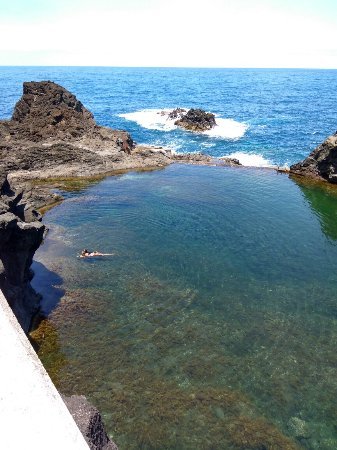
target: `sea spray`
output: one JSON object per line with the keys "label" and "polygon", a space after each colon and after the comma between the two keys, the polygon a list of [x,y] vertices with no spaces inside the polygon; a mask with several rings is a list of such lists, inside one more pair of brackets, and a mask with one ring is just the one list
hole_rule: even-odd
{"label": "sea spray", "polygon": [[[179,129],[175,124],[176,119],[172,119],[168,116],[172,110],[168,109],[146,109],[138,111],[118,115],[127,120],[135,122],[142,127],[151,130],[155,130],[167,132]],[[227,119],[216,116],[216,121],[217,125],[213,129],[200,133],[211,138],[219,138],[231,140],[242,138],[248,129],[248,125],[231,119]]]}
{"label": "sea spray", "polygon": [[229,155],[226,155],[226,157],[235,159],[239,160],[240,163],[245,166],[254,167],[274,167],[274,166],[270,160],[266,159],[263,155],[259,154],[251,153],[240,152],[236,152]]}

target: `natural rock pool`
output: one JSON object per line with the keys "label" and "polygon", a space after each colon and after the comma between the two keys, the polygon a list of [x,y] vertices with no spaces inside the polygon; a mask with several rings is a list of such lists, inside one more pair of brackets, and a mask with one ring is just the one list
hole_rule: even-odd
{"label": "natural rock pool", "polygon": [[[271,170],[174,165],[163,170],[114,176],[80,190],[65,193],[66,200],[46,214],[44,220],[51,229],[46,241],[36,254],[34,287],[44,295],[43,309],[49,316],[33,334],[40,343],[39,355],[60,390],[67,394],[85,394],[102,412],[108,431],[121,450],[144,449],[337,449],[336,413],[337,377],[337,188],[305,183]],[[104,258],[81,259],[77,256],[84,247],[115,254]]]}

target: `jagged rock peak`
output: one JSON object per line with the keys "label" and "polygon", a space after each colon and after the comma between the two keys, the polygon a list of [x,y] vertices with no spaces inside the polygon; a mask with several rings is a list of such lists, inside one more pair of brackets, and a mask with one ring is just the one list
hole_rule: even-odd
{"label": "jagged rock peak", "polygon": [[290,167],[290,172],[299,175],[307,176],[320,179],[325,180],[331,183],[337,184],[337,132],[327,138],[323,143],[313,150],[307,158],[300,162],[295,164]]}
{"label": "jagged rock peak", "polygon": [[68,133],[75,137],[80,136],[83,132],[96,126],[92,113],[85,108],[79,100],[71,93],[61,86],[51,81],[44,81],[38,82],[32,81],[23,83],[23,95],[15,106],[12,117],[12,121],[16,122],[28,130],[32,134],[37,134],[43,138],[53,134],[57,131]]}

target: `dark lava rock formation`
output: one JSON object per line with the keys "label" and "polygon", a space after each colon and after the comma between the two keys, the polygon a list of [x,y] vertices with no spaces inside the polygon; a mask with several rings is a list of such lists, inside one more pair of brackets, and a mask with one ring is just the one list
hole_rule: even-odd
{"label": "dark lava rock formation", "polygon": [[185,115],[187,111],[185,109],[181,108],[177,108],[173,110],[168,114],[168,118],[172,120],[175,120],[180,119]]}
{"label": "dark lava rock formation", "polygon": [[320,145],[305,159],[301,162],[295,164],[290,167],[290,173],[303,176],[324,180],[333,183],[337,183],[337,132],[329,137]]}
{"label": "dark lava rock formation", "polygon": [[58,136],[64,140],[74,137],[79,137],[95,128],[95,122],[92,115],[75,96],[62,87],[54,83],[49,82],[27,82],[23,84],[23,97],[16,103],[12,117],[12,126],[17,126],[20,133],[20,139],[25,135],[30,139],[34,141],[40,141],[49,138]]}
{"label": "dark lava rock formation", "polygon": [[190,131],[201,132],[209,130],[216,126],[215,115],[211,113],[208,113],[203,110],[199,109],[191,109],[185,114],[183,109],[178,108],[172,111],[169,116],[170,118],[180,117],[174,123],[178,126]]}
{"label": "dark lava rock formation", "polygon": [[30,268],[34,254],[42,242],[45,230],[45,226],[41,222],[41,215],[28,203],[26,203],[24,192],[20,189],[16,190],[9,183],[6,175],[3,172],[0,178],[0,258],[1,262],[0,287],[24,331],[28,332],[33,316],[39,307],[40,295],[36,293],[30,284],[33,274]]}
{"label": "dark lava rock formation", "polygon": [[67,407],[74,419],[77,425],[87,442],[91,450],[118,450],[118,447],[110,440],[105,431],[101,416],[98,410],[92,405],[88,401],[85,396],[73,395],[69,397],[62,397]]}
{"label": "dark lava rock formation", "polygon": [[23,95],[15,106],[11,121],[0,121],[0,156],[2,163],[2,167],[11,172],[11,176],[21,179],[25,178],[38,178],[58,176],[90,175],[107,172],[114,169],[117,162],[124,162],[127,168],[130,164],[128,157],[135,145],[127,131],[113,130],[105,127],[101,127],[96,124],[92,115],[73,94],[55,83],[48,81],[40,82],[26,82],[23,86]]}

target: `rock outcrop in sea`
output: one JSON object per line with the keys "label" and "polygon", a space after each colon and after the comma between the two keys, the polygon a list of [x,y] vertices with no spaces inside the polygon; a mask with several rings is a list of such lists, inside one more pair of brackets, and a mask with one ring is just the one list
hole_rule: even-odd
{"label": "rock outcrop in sea", "polygon": [[331,183],[337,183],[337,131],[336,133],[328,137],[323,143],[313,150],[307,158],[300,162],[295,164],[290,167],[290,173],[294,174],[318,179],[327,181]]}
{"label": "rock outcrop in sea", "polygon": [[186,112],[182,109],[179,108],[172,111],[169,116],[171,118],[178,118],[174,123],[176,125],[187,130],[197,132],[201,132],[209,130],[216,126],[215,115],[207,112],[201,109],[191,109]]}

